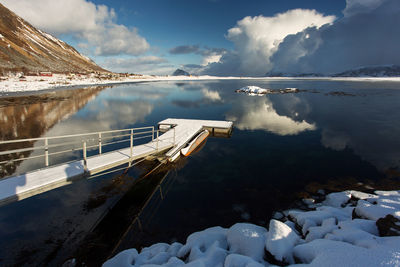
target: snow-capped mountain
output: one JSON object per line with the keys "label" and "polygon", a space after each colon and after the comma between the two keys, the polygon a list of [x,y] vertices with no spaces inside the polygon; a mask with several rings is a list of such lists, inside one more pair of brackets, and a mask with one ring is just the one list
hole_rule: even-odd
{"label": "snow-capped mountain", "polygon": [[333,75],[335,77],[399,77],[400,75],[400,66],[398,65],[386,65],[382,66],[373,66],[361,67],[356,69],[344,71],[344,72]]}
{"label": "snow-capped mountain", "polygon": [[43,71],[62,72],[107,72],[97,65],[91,60],[78,52],[73,47],[58,39],[44,32],[37,29],[7,8],[0,4],[0,72],[18,71],[31,72]]}

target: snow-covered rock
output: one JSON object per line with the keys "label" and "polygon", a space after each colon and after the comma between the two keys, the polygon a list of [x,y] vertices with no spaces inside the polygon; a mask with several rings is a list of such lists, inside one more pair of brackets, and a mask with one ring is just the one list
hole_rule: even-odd
{"label": "snow-covered rock", "polygon": [[[262,227],[246,223],[238,223],[227,229],[220,227],[215,227],[191,234],[184,245],[176,243],[170,245],[161,243],[143,249],[140,253],[135,249],[125,250],[106,262],[104,266],[121,266],[125,267],[140,266],[152,267],[159,266],[193,266],[206,267],[210,266],[231,267],[258,267],[270,265],[264,260],[274,260],[264,253],[268,251],[274,257],[275,261],[288,263],[292,266],[400,266],[400,236],[380,236],[376,223],[377,218],[381,218],[387,214],[398,216],[400,211],[400,191],[376,191],[374,195],[356,191],[346,191],[328,195],[325,201],[313,211],[305,211],[297,210],[283,211],[282,214],[293,221],[282,222],[274,219],[270,220],[269,231]],[[353,209],[363,219],[353,218]],[[294,265],[294,257],[303,264]],[[297,233],[300,226],[303,236]],[[356,200],[348,202],[351,197]],[[394,230],[391,234],[397,235]]]}
{"label": "snow-covered rock", "polygon": [[208,249],[210,249],[214,244],[219,247],[225,250],[228,248],[227,235],[227,229],[220,227],[213,227],[203,231],[194,233],[189,236],[186,243],[177,253],[178,257],[183,258],[189,254],[189,261],[193,261],[203,257],[206,253]]}
{"label": "snow-covered rock", "polygon": [[256,86],[245,86],[235,91],[237,92],[248,93],[246,94],[261,95],[266,94],[272,91],[270,89],[266,89]]}
{"label": "snow-covered rock", "polygon": [[269,231],[267,234],[266,245],[266,249],[274,256],[276,260],[285,262],[290,263],[294,263],[293,254],[293,247],[297,244],[299,240],[299,236],[287,225],[274,219],[270,221],[269,227]]}
{"label": "snow-covered rock", "polygon": [[326,200],[322,203],[325,205],[331,206],[334,207],[340,207],[349,201],[351,197],[351,193],[347,191],[345,191],[343,192],[331,193],[326,196]]}
{"label": "snow-covered rock", "polygon": [[264,250],[265,244],[265,236],[267,232],[265,228],[251,224],[245,223],[237,223],[230,228],[227,233],[227,238],[230,249],[230,252],[243,255],[248,256],[259,262],[263,261]]}

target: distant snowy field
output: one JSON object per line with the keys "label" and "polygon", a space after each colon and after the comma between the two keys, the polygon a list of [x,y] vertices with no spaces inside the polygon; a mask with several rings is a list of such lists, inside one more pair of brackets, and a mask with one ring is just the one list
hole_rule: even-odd
{"label": "distant snowy field", "polygon": [[143,249],[140,253],[135,249],[130,249],[123,251],[103,264],[104,267],[121,267],[144,266],[148,267],[163,266],[192,266],[249,267],[257,267],[277,265],[320,266],[400,266],[400,191],[376,191],[372,194],[355,191],[345,191],[327,195],[324,201],[316,203],[315,199],[306,199],[302,201],[308,206],[309,211],[297,210],[289,210],[282,213],[275,213],[275,218],[270,221],[268,230],[256,225],[245,223],[237,223],[228,229],[220,227],[213,227],[190,235],[185,244],[175,243],[171,244],[159,243]]}
{"label": "distant snowy field", "polygon": [[2,77],[0,81],[0,93],[36,91],[58,88],[65,88],[73,86],[82,86],[105,85],[140,82],[159,81],[202,80],[229,79],[241,79],[237,77],[224,77],[202,76],[153,76],[147,75],[132,77],[121,77],[110,79],[101,79],[93,77],[76,77],[72,78],[62,74],[55,74],[51,77],[33,76],[28,76],[23,80],[17,77]]}
{"label": "distant snowy field", "polygon": [[339,80],[348,81],[391,81],[400,82],[400,77],[368,78],[360,77],[349,78],[345,77],[305,78],[277,77],[268,78],[264,77],[260,77],[256,78],[252,77],[227,77],[205,76],[146,76],[146,75],[138,77],[121,77],[113,79],[101,79],[93,77],[76,77],[72,78],[62,74],[55,74],[51,77],[28,76],[22,81],[17,77],[1,77],[0,82],[0,93],[24,92],[33,91],[45,90],[57,88],[65,88],[73,86],[82,86],[105,85],[128,83],[155,81],[169,81],[192,80],[215,80],[238,79],[270,80],[291,80],[295,79],[304,80],[332,80],[341,81]]}

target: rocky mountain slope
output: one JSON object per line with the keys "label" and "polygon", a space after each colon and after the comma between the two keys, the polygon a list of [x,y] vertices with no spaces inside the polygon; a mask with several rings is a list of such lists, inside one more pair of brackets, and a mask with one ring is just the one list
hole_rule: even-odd
{"label": "rocky mountain slope", "polygon": [[0,74],[10,71],[14,72],[19,71],[27,72],[48,71],[65,73],[66,72],[107,72],[97,65],[91,60],[78,52],[71,46],[47,33],[40,31],[8,9],[4,6],[0,4]]}
{"label": "rocky mountain slope", "polygon": [[181,69],[177,69],[177,71],[176,69],[172,75],[173,76],[190,76],[190,73],[187,72]]}

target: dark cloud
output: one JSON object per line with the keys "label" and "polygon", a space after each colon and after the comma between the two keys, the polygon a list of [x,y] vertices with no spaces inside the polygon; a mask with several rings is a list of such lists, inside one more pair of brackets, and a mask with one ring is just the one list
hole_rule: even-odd
{"label": "dark cloud", "polygon": [[195,69],[203,68],[204,66],[196,64],[187,64],[182,66],[184,67],[182,68]]}
{"label": "dark cloud", "polygon": [[[400,53],[397,52],[400,45],[400,28],[396,26],[400,24],[400,2],[397,0],[379,0],[371,2],[371,4],[360,7],[360,2],[356,0],[348,1],[349,8],[344,10],[345,17],[333,24],[318,28],[309,28],[302,32],[292,35],[287,36],[280,45],[278,51],[272,56],[273,72],[296,73],[318,73],[331,74],[362,66],[400,64]],[[363,12],[356,12],[358,7]]]}
{"label": "dark cloud", "polygon": [[169,51],[170,54],[176,54],[174,55],[181,54],[186,54],[195,53],[199,51],[199,46],[197,45],[181,45],[183,46],[178,46],[171,49]]}
{"label": "dark cloud", "polygon": [[197,50],[197,54],[199,54],[203,56],[209,56],[218,54],[222,54],[221,55],[227,52],[227,49],[223,48],[211,48],[205,47],[205,48],[198,51]]}

